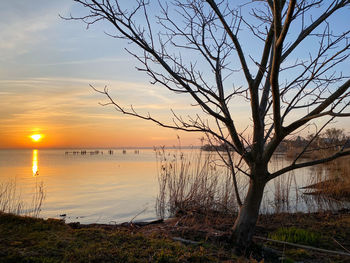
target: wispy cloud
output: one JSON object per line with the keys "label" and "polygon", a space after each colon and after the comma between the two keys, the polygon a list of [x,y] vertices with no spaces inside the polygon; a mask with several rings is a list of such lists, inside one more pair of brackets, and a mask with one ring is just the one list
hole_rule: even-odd
{"label": "wispy cloud", "polygon": [[110,57],[106,57],[102,58],[85,59],[79,60],[70,60],[52,63],[32,63],[27,65],[44,66],[49,66],[68,65],[81,65],[99,63],[122,62],[126,62],[135,61],[131,58],[120,58],[114,57],[116,58]]}
{"label": "wispy cloud", "polygon": [[57,23],[59,21],[58,10],[67,10],[71,4],[66,1],[62,1],[60,7],[58,8],[57,2],[51,1],[46,1],[38,0],[35,6],[31,1],[23,1],[14,0],[2,3],[2,7],[0,13],[1,18],[0,27],[0,33],[2,40],[0,43],[0,55],[2,58],[20,55],[29,52],[30,48],[35,45],[40,43],[41,44],[47,40],[49,34],[43,34],[43,32],[51,28],[53,24]]}
{"label": "wispy cloud", "polygon": [[[113,107],[101,107],[98,102],[107,99],[89,88],[88,84],[93,83],[99,87],[103,87],[107,80],[98,80],[74,78],[48,78],[7,79],[0,81],[1,96],[0,105],[0,116],[2,116],[2,120],[0,128],[6,131],[17,130],[22,130],[32,124],[47,126],[59,126],[64,124],[67,128],[72,127],[83,127],[95,124],[105,128],[115,121],[127,121],[131,123],[139,121],[133,117],[116,112]],[[170,108],[185,110],[186,106],[179,103],[171,103],[171,99],[160,92],[154,92],[147,84],[134,82],[125,82],[113,81],[109,83],[114,93],[118,95],[118,101],[126,106],[133,104],[138,111],[142,114],[149,112],[154,116],[162,117],[171,115]],[[130,96],[130,94],[139,94],[139,96]],[[158,103],[149,103],[153,101]]]}

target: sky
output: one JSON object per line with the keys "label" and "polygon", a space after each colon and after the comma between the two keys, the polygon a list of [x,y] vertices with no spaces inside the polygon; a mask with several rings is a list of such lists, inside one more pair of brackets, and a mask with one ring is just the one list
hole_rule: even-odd
{"label": "sky", "polygon": [[[108,87],[112,95],[123,105],[132,105],[141,112],[150,113],[161,120],[169,120],[171,116],[171,108],[181,115],[196,112],[191,105],[192,100],[180,95],[175,95],[166,89],[150,84],[150,79],[143,73],[138,72],[135,68],[138,64],[123,48],[128,47],[128,42],[112,38],[104,33],[106,29],[104,24],[97,24],[87,29],[85,25],[78,21],[68,21],[61,19],[58,15],[81,14],[84,10],[70,0],[12,0],[2,2],[0,13],[0,132],[0,148],[58,148],[99,147],[148,147],[164,145],[171,146],[179,144],[176,136],[180,136],[182,145],[199,145],[201,135],[181,132],[162,128],[152,123],[118,113],[111,107],[103,107],[98,103],[105,101],[104,97],[91,89],[89,85],[93,85],[98,88]],[[244,129],[248,118],[245,106],[236,103],[233,107],[237,120],[242,122],[240,127]],[[33,142],[29,136],[36,133],[44,135],[40,142]]]}
{"label": "sky", "polygon": [[[53,1],[41,0],[15,1],[3,1],[0,13],[0,33],[1,37],[0,50],[0,148],[63,147],[113,147],[144,146],[149,147],[163,145],[171,146],[177,144],[177,134],[181,137],[182,145],[199,144],[199,135],[192,135],[162,128],[150,123],[119,114],[111,107],[102,107],[97,103],[105,101],[105,98],[91,89],[90,84],[102,89],[106,84],[111,92],[118,95],[118,101],[127,105],[133,104],[139,110],[150,111],[161,118],[171,115],[170,108],[189,109],[190,105],[173,100],[169,92],[162,89],[154,89],[145,75],[138,73],[135,69],[136,62],[124,51],[125,42],[113,39],[105,34],[102,27],[94,26],[87,30],[85,25],[80,22],[62,20],[59,16],[79,12],[79,7],[70,0],[57,0]],[[35,143],[28,137],[35,133],[43,134],[43,140]]]}

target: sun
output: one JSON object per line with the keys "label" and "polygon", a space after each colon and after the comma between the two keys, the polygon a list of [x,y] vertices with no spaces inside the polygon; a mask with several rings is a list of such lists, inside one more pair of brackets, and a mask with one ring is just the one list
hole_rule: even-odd
{"label": "sun", "polygon": [[34,134],[29,137],[33,140],[31,141],[38,142],[42,139],[43,136],[40,134]]}

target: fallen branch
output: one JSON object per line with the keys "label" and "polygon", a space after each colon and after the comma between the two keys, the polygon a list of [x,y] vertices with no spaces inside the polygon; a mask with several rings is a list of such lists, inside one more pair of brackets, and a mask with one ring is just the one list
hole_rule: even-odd
{"label": "fallen branch", "polygon": [[336,251],[324,249],[314,247],[303,245],[292,243],[289,242],[276,240],[263,237],[257,236],[255,236],[252,238],[268,241],[283,244],[306,249],[313,250],[325,253],[330,253],[339,255],[348,256],[350,257],[350,253],[348,253],[340,251]]}
{"label": "fallen branch", "polygon": [[350,251],[347,249],[334,238],[332,238],[335,242],[336,243],[342,248],[349,253],[350,253]]}
{"label": "fallen branch", "polygon": [[172,240],[182,242],[180,243],[189,244],[197,245],[201,243],[201,242],[194,241],[185,239],[178,237],[172,237]]}
{"label": "fallen branch", "polygon": [[149,225],[154,224],[159,224],[164,222],[164,220],[162,219],[157,219],[157,220],[146,222],[140,221],[142,222],[125,222],[120,224],[120,226],[128,227],[131,226],[135,226],[140,227]]}
{"label": "fallen branch", "polygon": [[160,219],[156,220],[148,222],[133,222],[132,224],[139,226],[145,226],[155,224],[159,224],[164,222],[164,221],[163,219]]}

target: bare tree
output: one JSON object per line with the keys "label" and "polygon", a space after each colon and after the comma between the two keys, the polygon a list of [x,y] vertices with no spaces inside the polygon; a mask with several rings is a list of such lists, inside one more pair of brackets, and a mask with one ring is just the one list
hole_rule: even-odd
{"label": "bare tree", "polygon": [[347,140],[347,137],[343,129],[331,128],[330,128],[325,131],[323,137],[328,141],[326,142],[332,146],[335,144],[341,145],[342,144]]}
{"label": "bare tree", "polygon": [[[199,107],[204,114],[191,116],[181,116],[172,111],[172,121],[165,123],[149,114],[143,114],[131,107],[124,107],[111,97],[107,89],[97,91],[107,96],[108,102],[102,105],[113,105],[119,112],[153,122],[163,127],[192,132],[204,133],[235,151],[249,169],[244,171],[229,158],[227,164],[231,169],[233,177],[239,172],[249,177],[249,189],[241,202],[237,193],[240,208],[232,233],[233,241],[238,252],[244,252],[250,245],[258,217],[260,205],[267,182],[292,170],[327,162],[350,153],[344,146],[322,159],[305,161],[302,157],[312,143],[313,137],[291,164],[277,171],[270,172],[268,164],[275,151],[283,140],[313,126],[317,127],[315,138],[331,123],[337,118],[350,116],[348,111],[350,79],[344,65],[349,64],[349,29],[344,29],[345,25],[339,26],[333,18],[349,10],[349,0],[318,1],[314,0],[290,0],[240,1],[188,0],[158,1],[136,0],[132,3],[115,0],[73,0],[85,7],[86,15],[78,17],[71,16],[65,19],[80,20],[89,26],[97,22],[106,21],[112,25],[114,32],[107,32],[111,37],[125,39],[132,46],[128,51],[141,65],[138,70],[147,73],[153,84],[158,84],[175,93],[186,94],[194,100],[194,107]],[[232,109],[236,103],[247,103],[250,121],[248,127],[239,128],[235,120],[237,116]]]}

